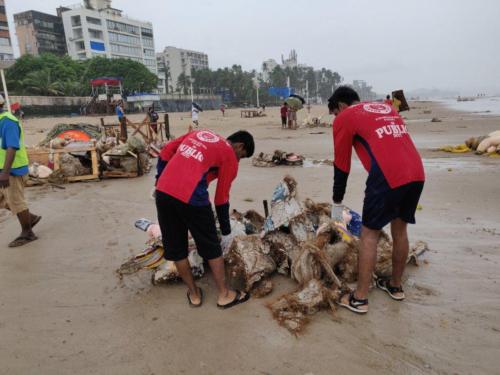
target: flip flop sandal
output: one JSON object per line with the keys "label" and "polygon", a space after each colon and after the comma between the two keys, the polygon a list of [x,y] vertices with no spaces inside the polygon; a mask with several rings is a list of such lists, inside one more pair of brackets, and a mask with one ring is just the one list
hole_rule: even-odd
{"label": "flip flop sandal", "polygon": [[189,290],[187,293],[187,297],[189,304],[190,307],[195,308],[201,307],[203,303],[203,290],[200,288],[198,288],[200,296],[200,301],[198,304],[194,304],[191,300]]}
{"label": "flip flop sandal", "polygon": [[250,296],[250,294],[249,293],[245,293],[245,296],[241,298],[242,292],[238,290],[237,289],[235,297],[232,302],[231,302],[227,304],[221,305],[217,303],[217,307],[221,309],[226,309],[230,308],[239,304],[241,304],[249,300]]}
{"label": "flip flop sandal", "polygon": [[354,296],[354,292],[349,292],[349,298],[348,303],[342,303],[341,301],[342,299],[347,293],[342,294],[339,299],[336,303],[340,306],[344,307],[348,309],[353,312],[360,314],[364,314],[368,312],[368,310],[363,310],[358,307],[364,306],[368,306],[368,299],[356,299]]}
{"label": "flip flop sandal", "polygon": [[29,237],[24,236],[20,236],[18,237],[10,243],[9,243],[8,247],[13,248],[22,246],[30,242],[37,240],[37,236]]}
{"label": "flip flop sandal", "polygon": [[[390,285],[390,279],[388,278],[380,278],[376,280],[376,286],[380,289],[387,292],[391,298],[397,301],[401,301],[405,299],[404,291],[403,291],[402,287],[394,287]],[[401,296],[397,296],[396,293],[402,293],[403,295]]]}

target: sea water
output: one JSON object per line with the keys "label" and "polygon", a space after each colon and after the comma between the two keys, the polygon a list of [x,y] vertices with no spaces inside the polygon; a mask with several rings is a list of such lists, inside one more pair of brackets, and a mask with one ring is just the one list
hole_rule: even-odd
{"label": "sea water", "polygon": [[473,101],[465,101],[459,102],[455,99],[443,100],[442,102],[448,107],[455,110],[476,113],[483,115],[500,115],[500,97],[480,97],[482,98],[477,98]]}

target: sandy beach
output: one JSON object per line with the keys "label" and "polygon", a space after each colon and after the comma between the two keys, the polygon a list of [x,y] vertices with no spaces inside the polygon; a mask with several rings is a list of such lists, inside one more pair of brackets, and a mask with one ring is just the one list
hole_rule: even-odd
{"label": "sandy beach", "polygon": [[[19,222],[6,211],[0,211],[0,374],[265,374],[269,375],[378,374],[496,374],[500,360],[500,206],[499,202],[500,160],[485,156],[449,154],[432,150],[440,145],[461,143],[467,138],[500,129],[500,116],[453,111],[435,102],[412,102],[412,111],[404,113],[408,128],[424,160],[427,178],[416,225],[410,227],[410,241],[426,240],[430,248],[419,268],[409,267],[405,287],[407,301],[397,304],[379,290],[370,293],[370,313],[366,316],[357,316],[345,310],[337,311],[334,317],[324,311],[314,315],[304,334],[296,338],[274,321],[266,304],[295,287],[290,280],[276,276],[273,294],[226,311],[217,310],[212,278],[206,276],[199,282],[205,292],[205,303],[201,309],[190,309],[187,304],[185,287],[181,284],[152,286],[148,271],[119,280],[114,270],[129,256],[143,249],[146,236],[132,225],[140,217],[155,219],[155,206],[149,195],[153,182],[154,170],[141,178],[70,184],[63,190],[48,186],[28,188],[27,195],[31,211],[44,217],[35,230],[40,239],[16,250],[6,246],[19,232]],[[246,129],[256,136],[256,152],[292,151],[313,159],[332,159],[332,128],[301,128],[296,131],[280,130],[279,108],[267,107],[267,117],[242,119],[238,109],[229,109],[223,118],[220,111],[207,111],[200,114],[200,124],[226,136],[239,129]],[[247,158],[240,163],[239,175],[232,188],[231,207],[239,210],[256,209],[262,213],[262,199],[270,199],[275,186],[286,173],[297,179],[300,197],[329,202],[331,198],[333,170],[332,166],[256,168]],[[32,145],[41,140],[52,126],[61,122],[83,122],[99,124],[99,117],[31,118],[25,121],[26,143]],[[356,159],[353,165],[344,204],[361,212],[366,173]],[[179,136],[185,132],[190,122],[189,113],[172,113],[170,117],[172,134]],[[326,115],[326,106],[313,106],[312,115]],[[143,115],[131,115],[131,120],[142,120]],[[303,109],[298,115],[300,124],[306,113]],[[114,115],[104,121],[117,122]],[[430,122],[435,116],[443,122]]]}

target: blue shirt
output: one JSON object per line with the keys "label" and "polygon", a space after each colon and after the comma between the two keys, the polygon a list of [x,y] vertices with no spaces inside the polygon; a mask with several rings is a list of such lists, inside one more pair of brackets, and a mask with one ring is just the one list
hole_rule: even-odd
{"label": "blue shirt", "polygon": [[122,108],[120,106],[116,106],[115,111],[118,117],[118,119],[121,119],[124,115]]}
{"label": "blue shirt", "polygon": [[[20,129],[19,125],[15,122],[8,118],[4,118],[4,119],[0,121],[0,147],[5,150],[9,148],[13,148],[19,151],[20,145]],[[11,176],[22,176],[28,174],[29,170],[28,166],[25,166],[17,168],[12,168],[10,172]],[[0,168],[0,172],[2,171]]]}

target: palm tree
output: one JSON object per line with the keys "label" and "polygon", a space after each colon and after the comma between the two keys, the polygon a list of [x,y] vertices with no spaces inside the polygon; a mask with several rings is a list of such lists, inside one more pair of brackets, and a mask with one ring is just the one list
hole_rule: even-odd
{"label": "palm tree", "polygon": [[55,96],[64,95],[64,90],[62,82],[53,79],[50,69],[46,68],[41,70],[31,72],[27,74],[25,79],[21,83],[22,87],[26,90],[34,94],[51,96]]}

